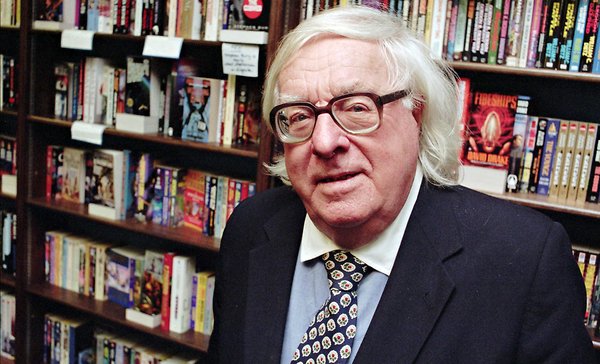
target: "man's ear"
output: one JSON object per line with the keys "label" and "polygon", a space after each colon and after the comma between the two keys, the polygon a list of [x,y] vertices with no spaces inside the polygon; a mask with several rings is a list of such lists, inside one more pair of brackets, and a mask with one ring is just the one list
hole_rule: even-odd
{"label": "man's ear", "polygon": [[424,106],[424,102],[415,99],[414,104],[412,111],[412,114],[417,123],[420,128],[422,124],[422,118]]}

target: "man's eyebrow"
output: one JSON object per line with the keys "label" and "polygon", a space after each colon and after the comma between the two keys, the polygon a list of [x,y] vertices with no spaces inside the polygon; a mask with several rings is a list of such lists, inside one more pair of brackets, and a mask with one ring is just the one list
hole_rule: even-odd
{"label": "man's eyebrow", "polygon": [[[347,86],[337,87],[332,94],[334,98],[335,97],[347,94],[358,92],[373,92],[372,88],[366,88],[357,82],[356,82]],[[307,101],[307,99],[303,97],[295,95],[287,94],[279,94],[278,99],[279,103],[285,103],[301,101]]]}

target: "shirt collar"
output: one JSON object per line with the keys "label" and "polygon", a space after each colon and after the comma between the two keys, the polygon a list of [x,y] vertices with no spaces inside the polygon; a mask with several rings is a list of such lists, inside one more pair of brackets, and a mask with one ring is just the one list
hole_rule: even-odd
{"label": "shirt collar", "polygon": [[[423,176],[420,165],[418,164],[409,194],[405,203],[400,212],[393,222],[376,238],[371,242],[350,252],[374,269],[389,276],[391,271],[411,214],[419,192]],[[300,259],[303,262],[316,258],[329,251],[340,249],[334,242],[317,228],[307,214],[305,218],[300,249]]]}

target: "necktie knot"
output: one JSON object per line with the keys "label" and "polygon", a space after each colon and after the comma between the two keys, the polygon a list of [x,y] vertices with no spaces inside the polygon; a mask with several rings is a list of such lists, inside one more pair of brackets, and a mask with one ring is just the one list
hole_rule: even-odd
{"label": "necktie knot", "polygon": [[324,262],[328,275],[329,285],[331,290],[346,291],[356,291],[360,282],[369,271],[369,267],[363,262],[349,252],[341,250],[337,250],[325,254],[321,257]]}

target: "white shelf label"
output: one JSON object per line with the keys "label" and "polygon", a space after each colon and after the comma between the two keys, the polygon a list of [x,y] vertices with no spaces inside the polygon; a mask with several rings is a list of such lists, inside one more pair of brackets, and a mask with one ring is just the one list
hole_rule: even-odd
{"label": "white shelf label", "polygon": [[78,121],[72,123],[71,130],[71,137],[72,139],[94,144],[101,145],[104,130],[107,126],[103,124],[95,124]]}
{"label": "white shelf label", "polygon": [[177,37],[170,37],[151,35],[145,37],[143,52],[143,56],[148,56],[166,58],[179,59],[183,42],[183,38]]}
{"label": "white shelf label", "polygon": [[66,48],[84,50],[93,50],[93,39],[95,32],[93,31],[73,29],[67,29],[62,31],[61,36],[61,47]]}
{"label": "white shelf label", "polygon": [[228,43],[222,43],[222,50],[223,72],[226,74],[231,74],[249,77],[258,77],[259,46],[255,45],[236,44]]}

